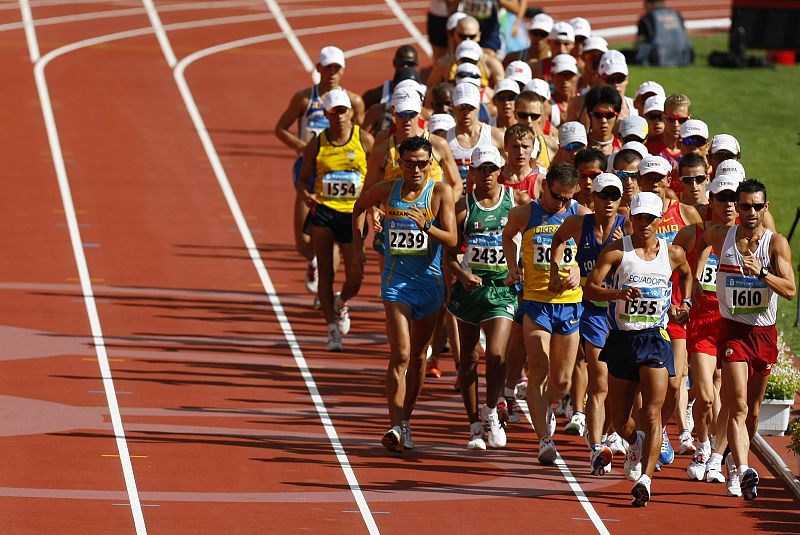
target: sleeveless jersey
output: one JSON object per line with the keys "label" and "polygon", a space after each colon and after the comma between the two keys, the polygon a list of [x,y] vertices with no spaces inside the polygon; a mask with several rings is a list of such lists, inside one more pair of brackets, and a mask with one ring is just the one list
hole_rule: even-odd
{"label": "sleeveless jersey", "polygon": [[[398,145],[393,133],[387,139],[388,147],[386,162],[384,168],[384,180],[394,180],[402,177],[402,171],[400,167],[400,156],[398,150]],[[432,154],[432,161],[429,173],[428,178],[437,182],[441,181],[443,177],[443,170],[437,159]],[[421,135],[426,139],[430,139],[430,133],[425,129]]]}
{"label": "sleeveless jersey", "polygon": [[353,125],[349,140],[344,145],[338,146],[331,143],[328,137],[328,130],[323,131],[319,138],[320,147],[316,159],[316,174],[314,180],[314,192],[320,195],[323,205],[342,213],[352,213],[354,205],[360,194],[362,189],[367,168],[367,156],[361,141],[360,126]]}
{"label": "sleeveless jersey", "polygon": [[329,120],[325,117],[322,105],[321,96],[318,91],[318,86],[314,85],[308,105],[305,112],[298,120],[298,137],[306,142],[315,135],[319,135],[324,130],[329,127]]}
{"label": "sleeveless jersey", "polygon": [[[726,236],[720,257],[719,269],[716,281],[716,287],[721,315],[725,318],[749,325],[762,326],[770,326],[776,324],[777,295],[766,283],[755,276],[745,276],[743,270],[743,258],[736,245],[736,231],[740,225],[730,227]],[[773,233],[766,228],[754,254],[762,266],[770,266],[769,249],[770,242]]]}
{"label": "sleeveless jersey", "polygon": [[384,230],[384,241],[387,251],[382,278],[383,287],[398,287],[409,290],[430,288],[443,283],[441,271],[441,244],[431,239],[427,233],[419,229],[414,221],[407,216],[407,210],[414,206],[424,212],[427,220],[436,223],[431,208],[431,199],[435,183],[432,179],[427,180],[420,194],[414,200],[406,201],[401,198],[403,179],[397,179],[393,186],[387,204],[384,208],[385,213]]}
{"label": "sleeveless jersey", "polygon": [[[582,298],[582,288],[567,290],[559,294],[555,294],[549,291],[551,251],[552,237],[566,218],[578,213],[579,204],[572,199],[566,211],[561,214],[547,214],[539,201],[531,201],[531,208],[530,217],[522,237],[522,263],[524,271],[523,288],[523,299],[549,303],[579,303]],[[574,239],[567,240],[559,271],[559,275],[563,277],[568,275],[569,269],[576,266],[576,245]]]}
{"label": "sleeveless jersey", "polygon": [[530,199],[536,199],[535,190],[535,186],[539,178],[543,176],[537,170],[533,170],[523,179],[517,183],[509,183],[504,181],[502,174],[498,177],[498,182],[508,188],[515,190],[523,191],[527,193]]}
{"label": "sleeveless jersey", "polygon": [[476,200],[474,192],[466,196],[466,208],[467,214],[464,224],[464,234],[466,241],[466,251],[463,257],[462,264],[463,269],[480,277],[484,280],[503,281],[508,273],[508,268],[502,245],[502,234],[508,219],[509,212],[514,205],[514,192],[511,188],[502,187],[500,199],[493,207],[489,208],[484,207]]}
{"label": "sleeveless jersey", "polygon": [[[656,233],[658,237],[666,240],[668,244],[672,244],[675,237],[680,230],[686,226],[686,224],[682,217],[680,210],[680,200],[671,199],[667,208],[662,217]],[[683,296],[678,285],[678,276],[676,272],[672,278],[673,287],[672,298],[672,303],[677,306],[680,305]]]}
{"label": "sleeveless jersey", "polygon": [[[577,245],[576,259],[580,270],[582,283],[585,285],[586,279],[594,267],[604,247],[613,241],[613,234],[616,228],[620,228],[624,231],[625,216],[617,215],[612,225],[608,238],[602,244],[598,241],[594,230],[595,214],[588,214],[583,217],[582,233]],[[584,301],[584,304],[590,304],[594,306],[603,308],[607,307],[607,303],[602,301]],[[607,288],[607,281],[603,281],[602,286]]]}
{"label": "sleeveless jersey", "polygon": [[[481,60],[480,59],[476,65],[479,69],[481,76],[481,88],[485,88],[490,86],[489,73],[484,61]],[[455,76],[458,64],[454,56],[448,73],[448,82],[455,84]]]}
{"label": "sleeveless jersey", "polygon": [[382,90],[382,94],[379,103],[382,104],[386,104],[391,102],[393,93],[393,80],[387,80],[383,82]]}
{"label": "sleeveless jersey", "polygon": [[549,151],[545,142],[544,135],[538,135],[537,139],[540,148],[539,153],[536,157],[535,160],[545,172],[550,168],[551,162]]}
{"label": "sleeveless jersey", "polygon": [[481,123],[481,128],[479,138],[476,144],[470,147],[465,148],[460,145],[456,136],[456,126],[446,132],[446,139],[453,155],[464,185],[466,185],[466,179],[471,161],[471,154],[476,147],[486,145],[492,145],[492,127],[485,123]]}
{"label": "sleeveless jersey", "polygon": [[623,241],[623,257],[612,279],[613,288],[622,289],[633,287],[639,288],[642,294],[639,298],[629,301],[619,299],[609,302],[607,316],[611,328],[624,331],[641,330],[657,327],[665,328],[668,321],[668,312],[672,284],[670,280],[672,272],[667,241],[658,237],[659,248],[656,258],[648,261],[641,258],[636,253],[630,236],[624,236]]}

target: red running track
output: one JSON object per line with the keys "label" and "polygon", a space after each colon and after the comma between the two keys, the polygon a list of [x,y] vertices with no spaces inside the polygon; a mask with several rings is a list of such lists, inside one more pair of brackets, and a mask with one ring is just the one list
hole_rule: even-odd
{"label": "red running track", "polygon": [[[536,464],[534,434],[527,423],[510,427],[507,449],[478,454],[464,450],[467,426],[459,396],[452,392],[452,366],[443,379],[427,383],[414,421],[418,449],[401,457],[387,455],[378,443],[387,421],[383,392],[386,348],[374,257],[362,296],[352,304],[353,328],[344,355],[324,353],[325,329],[302,286],[303,265],[291,245],[289,169],[294,156],[275,139],[272,126],[293,92],[308,84],[310,79],[264,2],[242,1],[155,3],[171,47],[185,71],[188,93],[182,94],[141,4],[135,2],[33,3],[37,44],[48,62],[44,74],[96,305],[102,338],[93,339],[54,166],[60,156],[52,152],[18,4],[0,3],[0,51],[7,81],[3,86],[6,174],[0,291],[7,306],[0,313],[1,417],[0,521],[3,533],[169,533],[366,532],[371,522],[380,533],[431,532],[482,532],[502,524],[521,532],[624,532],[640,529],[644,520],[663,531],[695,529],[697,515],[712,512],[707,527],[724,526],[733,532],[798,530],[800,516],[787,491],[754,460],[764,478],[759,500],[748,504],[725,496],[722,486],[688,482],[684,475],[689,458],[680,458],[654,479],[654,502],[645,510],[629,508],[629,484],[617,468],[608,478],[589,477],[587,455],[579,439],[558,435],[561,455],[600,520],[595,525],[558,468]],[[333,43],[348,51],[376,44],[371,50],[350,58],[344,85],[360,92],[389,76],[392,49],[410,36],[381,2],[337,4],[305,1],[279,3],[312,61],[320,47]],[[602,26],[634,23],[638,2],[619,2],[611,13],[576,2],[548,2],[559,18],[587,14]],[[112,378],[125,437],[116,436],[104,389]],[[275,299],[271,302],[256,269],[263,262],[288,321],[281,329]],[[213,143],[212,153],[204,148],[186,104],[194,101]],[[402,2],[405,12],[423,30],[426,2]],[[226,178],[244,217],[239,227],[219,184]],[[191,54],[223,43],[263,36],[191,61]],[[698,6],[699,18],[724,15],[728,1]],[[258,246],[255,264],[241,234],[250,232]],[[360,29],[325,33],[329,25],[350,24]],[[119,32],[130,32],[101,42],[77,42]],[[329,436],[335,431],[342,449],[338,459]],[[117,443],[127,445],[131,470],[125,473],[125,452]],[[111,376],[101,373],[105,347]],[[321,396],[315,400],[308,389],[312,379]],[[305,361],[309,369],[305,380],[297,365]],[[216,153],[223,175],[210,164]],[[318,413],[329,413],[327,432]],[[342,464],[353,468],[349,483]]]}

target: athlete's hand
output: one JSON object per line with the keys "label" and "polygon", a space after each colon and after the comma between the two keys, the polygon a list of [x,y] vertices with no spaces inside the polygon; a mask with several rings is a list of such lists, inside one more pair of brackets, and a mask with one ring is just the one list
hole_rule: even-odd
{"label": "athlete's hand", "polygon": [[376,234],[383,232],[382,219],[385,214],[380,208],[372,206],[368,209],[369,215],[369,220],[371,221],[373,232]]}
{"label": "athlete's hand", "polygon": [[479,277],[471,273],[467,273],[462,271],[459,275],[459,279],[463,287],[468,291],[472,291],[476,289],[482,285],[482,279]]}
{"label": "athlete's hand", "polygon": [[424,212],[420,211],[416,206],[412,206],[411,208],[406,211],[407,216],[414,221],[419,229],[422,230],[424,229],[426,220]]}
{"label": "athlete's hand", "polygon": [[762,266],[755,255],[752,252],[748,251],[749,254],[743,255],[743,259],[745,275],[751,276],[755,276],[759,275],[761,270]]}
{"label": "athlete's hand", "polygon": [[640,298],[642,294],[639,288],[632,287],[628,287],[621,290],[622,294],[618,299],[626,301],[631,301]]}
{"label": "athlete's hand", "polygon": [[505,285],[512,286],[518,283],[522,283],[522,277],[519,268],[515,263],[508,264],[508,274],[505,280]]}
{"label": "athlete's hand", "polygon": [[677,307],[674,305],[670,305],[668,312],[669,320],[680,325],[683,325],[687,323],[689,319],[689,310],[681,307]]}
{"label": "athlete's hand", "polygon": [[624,237],[624,233],[622,227],[616,227],[613,232],[612,235],[612,239],[616,240]]}
{"label": "athlete's hand", "polygon": [[311,193],[304,189],[303,194],[303,201],[308,207],[313,208],[318,204],[321,204],[317,193]]}
{"label": "athlete's hand", "polygon": [[576,266],[572,266],[569,270],[568,276],[564,278],[563,284],[566,290],[573,290],[579,287],[581,282],[580,277],[580,269]]}

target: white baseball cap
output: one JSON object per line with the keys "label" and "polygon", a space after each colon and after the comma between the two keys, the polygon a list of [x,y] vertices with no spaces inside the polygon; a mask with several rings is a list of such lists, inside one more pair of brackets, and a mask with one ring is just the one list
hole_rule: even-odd
{"label": "white baseball cap", "polygon": [[650,97],[645,101],[643,109],[643,114],[645,115],[653,111],[663,112],[664,110],[665,97],[659,95],[655,95]]}
{"label": "white baseball cap", "polygon": [[594,192],[599,192],[608,187],[612,186],[618,189],[621,195],[623,192],[623,186],[621,181],[615,174],[609,173],[602,173],[595,177],[592,182],[591,189]]}
{"label": "white baseball cap", "polygon": [[328,111],[337,107],[343,106],[349,108],[353,108],[349,97],[346,91],[340,87],[329,91],[322,96],[322,102],[324,110]]}
{"label": "white baseball cap", "polygon": [[538,78],[534,78],[525,85],[524,90],[530,91],[539,95],[546,100],[550,100],[551,96],[549,83],[542,79]]}
{"label": "white baseball cap", "polygon": [[582,37],[586,38],[590,37],[591,33],[591,26],[588,20],[584,18],[580,17],[573,17],[569,22],[572,26],[574,30],[575,37]]}
{"label": "white baseball cap", "polygon": [[428,125],[428,130],[435,133],[440,130],[448,131],[457,125],[453,116],[446,113],[441,113],[439,114],[434,114],[430,117]]}
{"label": "white baseball cap", "polygon": [[481,73],[477,65],[469,63],[464,63],[457,66],[455,73],[455,79],[457,83],[469,83],[474,85],[477,87],[481,87]]}
{"label": "white baseball cap", "polygon": [[721,175],[713,179],[709,186],[709,191],[714,194],[716,194],[726,190],[736,192],[740,183],[741,183],[743,179],[735,175],[729,175]]}
{"label": "white baseball cap", "polygon": [[546,32],[549,34],[553,28],[554,24],[553,18],[545,13],[539,13],[533,17],[530,24],[528,28],[530,30],[538,30]]}
{"label": "white baseball cap", "polygon": [[586,129],[582,123],[575,121],[571,121],[562,124],[558,130],[559,146],[563,147],[576,142],[581,142],[585,147],[588,143]]}
{"label": "white baseball cap", "polygon": [[416,90],[409,88],[403,88],[401,89],[395,89],[392,96],[392,105],[395,112],[399,113],[412,111],[420,114],[422,107],[422,102],[419,94]]}
{"label": "white baseball cap", "polygon": [[512,79],[508,78],[505,78],[497,82],[498,83],[493,87],[495,95],[503,91],[510,91],[516,94],[520,94],[519,84]]}
{"label": "white baseball cap", "polygon": [[523,85],[528,83],[532,78],[532,74],[531,69],[528,63],[521,61],[511,61],[506,68],[505,75],[506,79],[510,79]]}
{"label": "white baseball cap", "polygon": [[574,29],[570,23],[563,21],[559,21],[553,25],[548,37],[549,40],[554,40],[564,42],[575,42],[575,34]]}
{"label": "white baseball cap", "polygon": [[619,133],[621,138],[624,139],[633,134],[643,140],[647,139],[648,129],[648,124],[645,118],[637,115],[631,115],[621,120],[619,127]]}
{"label": "white baseball cap", "polygon": [[577,66],[577,61],[575,57],[569,54],[559,54],[553,58],[552,67],[552,73],[555,74],[562,72],[567,71],[577,74],[578,69]]}
{"label": "white baseball cap", "polygon": [[472,152],[470,159],[470,166],[476,168],[486,163],[491,163],[499,168],[503,166],[504,163],[499,151],[494,145],[488,144],[477,146]]}
{"label": "white baseball cap", "polygon": [[592,35],[588,37],[584,44],[584,52],[593,51],[599,51],[604,53],[608,51],[608,44],[606,40],[602,37],[597,35]]}
{"label": "white baseball cap", "polygon": [[651,173],[656,173],[663,176],[669,175],[672,171],[672,166],[669,161],[660,156],[650,155],[643,158],[637,168],[640,175],[641,176]]}
{"label": "white baseball cap", "polygon": [[454,106],[459,106],[463,104],[467,104],[475,108],[479,108],[481,101],[481,96],[478,87],[470,83],[463,82],[457,84],[454,91],[453,102]]}
{"label": "white baseball cap", "polygon": [[454,13],[447,19],[446,26],[446,31],[450,32],[454,31],[461,20],[467,17],[467,14],[459,11]]}
{"label": "white baseball cap", "polygon": [[649,152],[647,148],[643,143],[635,141],[630,141],[623,144],[619,152],[626,150],[631,150],[639,154],[643,159],[650,156]]}
{"label": "white baseball cap", "polygon": [[393,91],[404,90],[412,90],[418,93],[421,98],[424,97],[426,90],[426,86],[412,79],[408,79],[398,82],[394,87]]}
{"label": "white baseball cap", "polygon": [[598,71],[601,76],[606,76],[619,73],[623,74],[627,76],[629,73],[627,63],[624,55],[620,52],[616,50],[608,50],[601,58]]}
{"label": "white baseball cap", "polygon": [[703,121],[695,119],[690,119],[680,126],[680,137],[684,139],[689,137],[698,136],[708,140],[709,134],[707,125]]}
{"label": "white baseball cap", "polygon": [[332,64],[337,64],[343,67],[345,66],[345,58],[342,50],[334,46],[327,46],[322,48],[319,55],[318,62],[321,66],[325,67]]}
{"label": "white baseball cap", "polygon": [[644,213],[653,215],[657,217],[662,217],[663,213],[663,202],[660,196],[651,192],[641,192],[633,197],[631,204],[630,213],[632,216]]}
{"label": "white baseball cap", "polygon": [[654,81],[646,81],[639,85],[636,93],[636,97],[639,97],[640,95],[649,94],[658,95],[665,98],[666,96],[665,92],[662,86],[658,83]]}
{"label": "white baseball cap", "polygon": [[712,139],[710,152],[713,154],[721,150],[725,150],[730,152],[735,155],[737,155],[741,152],[738,140],[733,136],[729,134],[717,134]]}
{"label": "white baseball cap", "polygon": [[715,169],[715,177],[726,175],[736,176],[741,178],[743,181],[746,177],[746,172],[744,166],[738,161],[734,159],[728,159],[719,164]]}
{"label": "white baseball cap", "polygon": [[470,40],[465,40],[458,45],[455,51],[456,60],[467,59],[477,61],[481,58],[482,50],[480,46],[477,42]]}

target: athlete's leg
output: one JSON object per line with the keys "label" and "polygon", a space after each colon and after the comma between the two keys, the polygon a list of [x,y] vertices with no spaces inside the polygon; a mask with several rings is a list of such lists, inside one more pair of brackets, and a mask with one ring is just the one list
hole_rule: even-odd
{"label": "athlete's leg", "polygon": [[478,422],[479,418],[478,389],[478,366],[479,356],[470,349],[478,343],[480,334],[480,326],[458,321],[461,352],[458,373],[462,398],[470,423]]}
{"label": "athlete's leg", "polygon": [[588,397],[586,405],[586,417],[587,433],[590,445],[599,444],[603,433],[606,416],[605,405],[607,401],[608,387],[608,373],[607,364],[598,360],[601,349],[588,342],[584,342],[584,349],[587,361],[588,383]]}
{"label": "athlete's leg", "polygon": [[748,411],[746,421],[746,425],[748,433],[748,451],[749,449],[749,441],[754,435],[756,431],[760,413],[761,404],[768,381],[768,377],[755,372],[748,380],[747,385],[747,403]]}
{"label": "athlete's leg", "polygon": [[457,320],[453,314],[446,310],[444,314],[444,320],[448,343],[450,347],[450,351],[454,362],[454,366],[457,371],[460,352],[459,332],[458,327]]}
{"label": "athlete's leg", "polygon": [[675,412],[678,423],[680,429],[685,428],[686,407],[684,405],[683,416],[677,414],[681,387],[681,380],[685,389],[685,379],[684,374],[688,361],[686,339],[678,338],[673,338],[672,340],[675,372],[675,376],[669,378],[669,384],[662,410],[661,419],[665,426]]}
{"label": "athlete's leg", "polygon": [[633,406],[634,400],[637,394],[639,386],[638,382],[617,378],[610,374],[608,376],[608,388],[609,414],[613,429],[624,439],[631,444],[635,443],[637,439],[636,434],[636,427],[631,414]]}
{"label": "athlete's leg", "polygon": [[693,419],[698,440],[701,444],[709,439],[709,425],[711,421],[713,404],[715,400],[714,374],[716,367],[716,357],[703,353],[694,353],[690,354],[691,363],[692,385],[695,396],[695,402],[693,408]]}
{"label": "athlete's leg", "polygon": [[294,216],[294,228],[295,246],[298,253],[309,261],[314,257],[313,248],[310,236],[304,232],[304,228],[310,209],[305,203],[302,195],[298,192],[295,199]]}
{"label": "athlete's leg", "polygon": [[736,465],[747,464],[747,453],[749,442],[746,427],[747,412],[748,408],[747,402],[748,362],[723,362],[722,375],[722,391],[724,402],[729,412],[727,431],[728,442]]}
{"label": "athlete's leg", "polygon": [[571,378],[570,397],[574,411],[586,414],[586,410],[584,401],[588,387],[588,372],[586,356],[578,343],[577,354]]}
{"label": "athlete's leg", "polygon": [[406,385],[405,398],[403,406],[403,420],[409,421],[424,383],[426,364],[426,352],[432,336],[434,327],[442,310],[437,311],[422,318],[410,321],[410,359],[406,377]]}
{"label": "athlete's leg", "polygon": [[321,310],[327,324],[335,323],[333,284],[334,273],[333,258],[334,236],[332,231],[326,227],[314,225],[312,228],[312,241],[314,253],[317,259],[318,281],[318,290],[317,294],[320,302]]}
{"label": "athlete's leg", "polygon": [[553,357],[549,359],[550,363],[549,378],[547,389],[547,399],[549,403],[556,402],[569,392],[570,385],[579,343],[579,334],[577,330],[571,334],[567,335],[554,334],[551,336],[548,355]]}
{"label": "athlete's leg", "polygon": [[490,408],[494,408],[501,395],[506,376],[506,352],[512,321],[506,318],[494,318],[481,323],[486,336],[486,405]]}
{"label": "athlete's leg", "polygon": [[507,347],[507,375],[505,387],[511,391],[514,391],[516,385],[522,376],[527,359],[523,334],[523,328],[521,324],[513,322]]}
{"label": "athlete's leg", "polygon": [[645,419],[642,423],[642,430],[646,433],[642,453],[643,474],[652,477],[661,448],[662,436],[662,428],[661,411],[667,388],[669,376],[666,368],[652,368],[642,365],[639,370],[643,407],[643,415]]}
{"label": "athlete's leg", "polygon": [[548,400],[548,379],[550,371],[550,365],[548,352],[551,345],[551,333],[531,320],[527,313],[523,320],[523,330],[524,344],[528,359],[528,376],[527,399],[535,432],[540,440],[550,435],[547,422]]}

